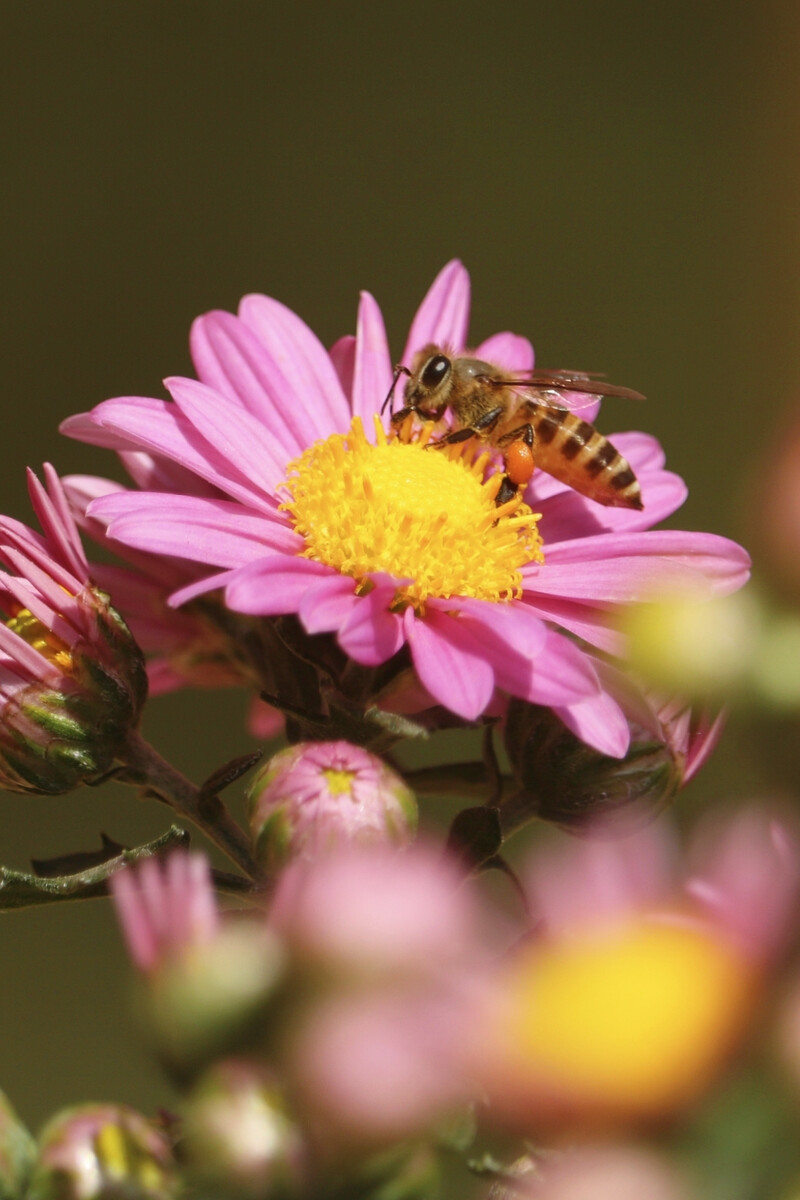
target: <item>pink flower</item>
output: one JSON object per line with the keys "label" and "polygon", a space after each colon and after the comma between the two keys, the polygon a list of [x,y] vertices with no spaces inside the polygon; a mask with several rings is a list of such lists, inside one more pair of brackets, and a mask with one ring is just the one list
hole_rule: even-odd
{"label": "pink flower", "polygon": [[754,809],[703,832],[689,849],[686,867],[666,830],[655,823],[624,839],[590,838],[541,846],[531,866],[529,892],[537,933],[499,969],[495,991],[475,1041],[480,1067],[500,1123],[529,1130],[551,1125],[612,1126],[660,1117],[694,1100],[714,1079],[744,1035],[762,987],[765,970],[788,931],[800,880],[800,846],[794,829]]}
{"label": "pink flower", "polygon": [[45,488],[32,472],[28,473],[29,494],[43,531],[41,535],[13,518],[0,516],[0,561],[8,570],[0,575],[0,608],[6,616],[0,623],[0,783],[9,790],[58,794],[99,778],[111,768],[128,732],[136,726],[147,691],[141,652],[106,594],[95,586],[59,478],[49,464],[44,466]]}
{"label": "pink flower", "polygon": [[270,921],[284,941],[292,961],[316,987],[313,1002],[297,1008],[290,1030],[283,1036],[283,1065],[295,1098],[325,1149],[356,1143],[385,1143],[423,1132],[473,1099],[468,1050],[477,1018],[476,998],[487,957],[474,898],[453,866],[432,850],[418,844],[401,853],[382,847],[349,847],[312,864],[298,859],[280,876]]}
{"label": "pink flower", "polygon": [[[116,398],[64,423],[64,432],[104,446],[147,455],[154,481],[143,491],[107,495],[90,504],[89,515],[108,524],[108,536],[138,550],[190,560],[214,570],[171,596],[177,605],[221,587],[229,610],[264,617],[296,613],[308,634],[334,633],[344,653],[365,667],[379,667],[406,645],[421,683],[436,703],[471,721],[486,711],[496,690],[553,708],[579,737],[607,754],[622,755],[630,736],[623,713],[602,687],[592,659],[567,633],[604,651],[618,652],[621,639],[609,626],[609,612],[679,582],[701,581],[716,592],[734,590],[746,580],[749,560],[739,546],[710,534],[648,530],[675,510],[686,496],[682,481],[665,471],[659,445],[644,434],[619,434],[614,441],[633,466],[641,483],[645,511],[601,508],[551,478],[536,474],[525,498],[529,508],[496,509],[489,461],[456,447],[451,455],[426,453],[421,443],[390,442],[375,421],[391,384],[392,362],[379,308],[367,293],[362,295],[356,339],[342,339],[329,355],[303,321],[268,296],[245,296],[237,316],[218,311],[197,319],[190,339],[199,381],[175,377],[166,381],[173,403],[140,397]],[[437,277],[413,321],[402,361],[431,341],[461,354],[466,344],[470,284],[464,267],[453,261]],[[479,345],[475,353],[512,372],[532,367],[533,350],[526,340],[505,332]]]}

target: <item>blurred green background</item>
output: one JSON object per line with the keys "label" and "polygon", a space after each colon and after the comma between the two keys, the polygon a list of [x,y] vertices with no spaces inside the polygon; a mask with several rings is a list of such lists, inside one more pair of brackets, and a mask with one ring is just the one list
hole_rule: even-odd
{"label": "blurred green background", "polygon": [[[602,428],[644,427],[658,435],[692,491],[678,523],[742,537],[748,527],[749,479],[760,452],[800,394],[800,214],[797,197],[800,180],[800,8],[790,0],[753,3],[603,2],[304,4],[218,0],[22,4],[6,0],[0,7],[0,86],[3,426],[0,510],[29,519],[22,468],[51,459],[61,471],[115,472],[112,457],[58,437],[56,422],[113,394],[159,394],[162,376],[190,371],[186,334],[193,316],[211,307],[234,308],[243,292],[264,290],[296,308],[327,342],[354,329],[357,292],[366,287],[379,298],[398,354],[411,314],[437,270],[454,255],[473,273],[473,340],[507,327],[533,337],[541,364],[595,369],[648,394],[646,407],[607,405]],[[171,1097],[138,1042],[127,1004],[127,968],[107,904],[95,903],[0,918],[0,1085],[34,1125],[61,1104],[89,1098],[125,1100],[149,1109]],[[157,834],[168,816],[111,787],[58,800],[2,796],[0,860],[13,865],[95,844],[100,829],[125,842]],[[225,695],[172,697],[152,704],[145,729],[163,753],[198,779],[251,744],[242,730],[243,700]],[[705,796],[740,794],[761,781],[735,736],[700,783]]]}

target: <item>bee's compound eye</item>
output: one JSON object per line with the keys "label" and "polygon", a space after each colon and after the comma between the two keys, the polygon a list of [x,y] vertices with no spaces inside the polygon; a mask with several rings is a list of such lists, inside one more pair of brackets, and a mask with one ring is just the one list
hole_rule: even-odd
{"label": "bee's compound eye", "polygon": [[439,386],[448,374],[451,368],[451,360],[446,356],[442,354],[438,354],[431,358],[426,364],[421,375],[421,381],[424,386],[431,390]]}

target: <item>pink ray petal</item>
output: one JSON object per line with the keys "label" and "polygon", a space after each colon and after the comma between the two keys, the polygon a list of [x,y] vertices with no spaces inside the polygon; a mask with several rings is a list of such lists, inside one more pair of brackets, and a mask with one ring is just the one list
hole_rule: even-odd
{"label": "pink ray petal", "polygon": [[400,649],[404,640],[403,621],[398,614],[390,612],[388,606],[395,591],[378,587],[366,596],[358,598],[339,631],[338,641],[347,654],[356,661],[368,666],[376,666],[388,660]]}
{"label": "pink ray petal", "polygon": [[354,375],[355,371],[356,341],[354,335],[345,335],[332,345],[329,352],[330,356],[343,390],[347,397],[352,397]]}
{"label": "pink ray petal", "polygon": [[424,619],[418,619],[409,607],[404,614],[405,635],[410,647],[415,668],[423,685],[440,704],[467,720],[474,720],[483,712],[491,699],[494,689],[494,673],[490,664],[474,644],[465,646],[452,619],[434,609],[429,611]]}
{"label": "pink ray petal", "polygon": [[579,739],[602,753],[615,758],[622,758],[627,752],[630,741],[630,729],[624,713],[617,703],[607,692],[602,691],[568,706],[554,708],[554,712]]}
{"label": "pink ray petal", "polygon": [[348,576],[333,573],[322,577],[317,581],[309,584],[300,602],[298,614],[307,632],[311,634],[331,631],[339,628],[350,613],[356,600],[354,595],[355,587],[355,580]]}
{"label": "pink ray petal", "polygon": [[392,367],[388,343],[381,311],[373,297],[367,292],[362,292],[359,308],[352,395],[353,413],[362,417],[368,437],[372,435],[372,415],[379,411],[391,385]]}
{"label": "pink ray petal", "polygon": [[522,568],[525,591],[587,601],[597,604],[648,601],[664,589],[708,585],[714,592],[724,594],[741,586],[749,576],[749,555],[734,542],[713,534],[668,530],[628,533],[606,533],[547,546],[547,564]]}
{"label": "pink ray petal", "polygon": [[470,301],[469,275],[459,260],[452,260],[440,271],[423,300],[412,322],[402,361],[409,366],[415,353],[429,343],[445,346],[455,353],[461,353],[466,346]]}
{"label": "pink ray petal", "polygon": [[302,548],[302,542],[279,515],[271,516],[252,512],[230,501],[168,495],[163,493],[144,493],[124,492],[111,494],[92,502],[88,510],[89,515],[107,523],[107,535],[137,549],[156,554],[166,554],[218,566],[236,567],[263,555],[265,549],[293,552]]}
{"label": "pink ray petal", "polygon": [[307,589],[314,580],[330,575],[333,569],[314,560],[284,555],[271,555],[263,557],[235,572],[226,589],[226,603],[235,611],[257,615],[278,615],[297,611]]}
{"label": "pink ray petal", "polygon": [[281,303],[263,295],[250,295],[243,298],[239,308],[239,317],[257,336],[265,353],[270,356],[271,370],[286,383],[282,388],[286,403],[294,402],[301,405],[312,436],[307,437],[307,442],[334,432],[345,432],[350,423],[350,408],[330,358],[321,342],[302,319]]}
{"label": "pink ray petal", "polygon": [[531,372],[534,365],[534,353],[533,346],[527,338],[508,332],[503,332],[494,335],[475,348],[474,356],[501,367],[507,374]]}
{"label": "pink ray petal", "polygon": [[[121,397],[103,402],[93,410],[93,418],[99,426],[127,439],[120,448],[145,449],[171,459],[234,498],[255,508],[271,507],[271,502],[261,489],[256,488],[236,470],[235,464],[223,458],[192,426],[175,403],[153,399]],[[220,395],[219,406],[228,409],[233,425],[240,410]]]}
{"label": "pink ray petal", "polygon": [[273,438],[286,458],[298,456],[314,429],[303,413],[302,398],[285,395],[286,381],[282,372],[275,369],[271,356],[265,350],[255,333],[240,319],[225,311],[213,311],[197,319],[193,324],[190,336],[191,349],[199,379],[215,390],[236,400]]}

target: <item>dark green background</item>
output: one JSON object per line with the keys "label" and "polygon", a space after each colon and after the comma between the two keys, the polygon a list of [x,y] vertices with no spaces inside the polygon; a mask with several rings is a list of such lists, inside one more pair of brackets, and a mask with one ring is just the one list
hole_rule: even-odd
{"label": "dark green background", "polygon": [[[796,3],[671,3],[611,2],[282,4],[263,2],[10,3],[0,4],[0,87],[3,429],[0,510],[28,518],[22,467],[50,458],[61,470],[113,471],[111,456],[58,438],[57,420],[115,394],[158,394],[161,376],[190,371],[186,338],[191,318],[211,306],[233,308],[245,291],[264,290],[296,308],[327,342],[353,329],[358,288],[377,295],[398,352],[414,308],[440,265],[458,254],[473,272],[473,338],[508,327],[532,336],[542,364],[593,368],[648,394],[647,407],[609,406],[603,428],[642,426],[658,434],[693,491],[680,523],[742,536],[748,477],[759,449],[798,390],[800,250],[798,96],[800,12]],[[125,1099],[148,1108],[169,1098],[124,1016],[125,963],[107,906],[99,903],[0,919],[0,1083],[34,1124],[60,1104],[79,1099]],[[13,865],[94,843],[100,827],[122,840],[158,833],[166,817],[111,788],[60,799],[2,798],[0,857]],[[152,739],[196,778],[251,744],[241,731],[242,702],[204,695],[155,703],[146,724]],[[748,785],[749,775],[720,767],[706,775],[705,794]]]}

